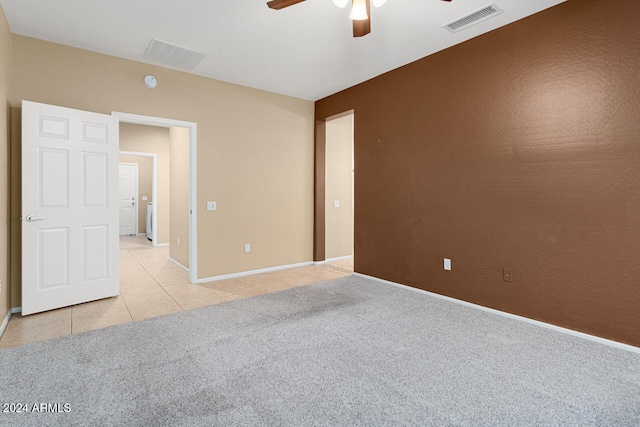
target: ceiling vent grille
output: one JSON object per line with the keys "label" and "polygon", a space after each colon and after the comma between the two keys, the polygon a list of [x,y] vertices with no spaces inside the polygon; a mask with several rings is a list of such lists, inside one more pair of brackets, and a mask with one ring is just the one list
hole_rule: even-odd
{"label": "ceiling vent grille", "polygon": [[148,59],[159,62],[179,67],[193,69],[207,56],[205,54],[189,49],[155,39],[152,39],[143,56]]}
{"label": "ceiling vent grille", "polygon": [[503,10],[493,3],[453,21],[442,27],[454,33],[467,28],[475,24],[486,20],[503,13]]}

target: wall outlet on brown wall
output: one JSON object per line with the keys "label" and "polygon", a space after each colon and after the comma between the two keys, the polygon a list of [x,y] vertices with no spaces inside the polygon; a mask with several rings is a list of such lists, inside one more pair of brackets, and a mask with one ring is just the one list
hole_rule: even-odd
{"label": "wall outlet on brown wall", "polygon": [[504,268],[503,271],[503,280],[507,282],[512,282],[512,270],[509,268]]}

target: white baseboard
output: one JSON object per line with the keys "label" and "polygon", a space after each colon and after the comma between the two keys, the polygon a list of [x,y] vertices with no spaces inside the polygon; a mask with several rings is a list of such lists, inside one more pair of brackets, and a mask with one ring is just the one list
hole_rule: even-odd
{"label": "white baseboard", "polygon": [[354,275],[398,287],[418,292],[451,302],[488,312],[502,316],[532,324],[559,332],[602,344],[625,350],[636,353],[640,353],[640,347],[637,347],[592,335],[576,331],[540,321],[517,315],[486,307],[457,299],[416,288],[398,283],[358,273],[354,273]]}
{"label": "white baseboard", "polygon": [[5,318],[0,326],[0,337],[1,339],[8,325],[10,319],[12,315],[12,311],[10,309],[9,311],[5,317]]}
{"label": "white baseboard", "polygon": [[242,272],[203,278],[198,279],[195,283],[203,283],[222,280],[246,276],[250,275],[270,272],[305,266],[312,265],[315,263],[311,261],[307,262],[278,266]]}
{"label": "white baseboard", "polygon": [[158,247],[168,247],[169,245],[169,243],[159,243],[154,246]]}
{"label": "white baseboard", "polygon": [[350,255],[346,256],[338,257],[327,259],[326,258],[325,263],[335,262],[345,260],[352,259],[353,257],[353,255]]}
{"label": "white baseboard", "polygon": [[315,265],[325,265],[329,263],[334,262],[350,259],[354,258],[353,257],[353,255],[349,255],[347,256],[331,258],[321,261],[314,261]]}
{"label": "white baseboard", "polygon": [[190,271],[190,269],[181,263],[174,259],[170,257],[169,256],[169,260],[175,264],[188,272]]}

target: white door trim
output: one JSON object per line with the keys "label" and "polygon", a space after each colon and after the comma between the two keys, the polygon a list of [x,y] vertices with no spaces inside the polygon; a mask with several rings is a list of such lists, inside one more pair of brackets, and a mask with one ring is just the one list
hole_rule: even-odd
{"label": "white door trim", "polygon": [[[119,151],[119,155],[124,155],[146,157],[152,157],[153,166],[152,167],[152,200],[156,207],[152,213],[152,217],[153,224],[157,224],[157,216],[156,218],[157,210],[157,153],[152,153],[129,151]],[[152,246],[155,247],[157,246],[157,226],[152,229]]]}
{"label": "white door trim", "polygon": [[[112,116],[118,117],[120,122],[145,125],[169,128],[170,127],[181,127],[189,129],[189,133],[190,193],[189,201],[190,213],[189,230],[190,238],[189,246],[190,280],[191,283],[196,283],[198,279],[197,268],[197,166],[197,123],[156,117],[118,112],[112,111]],[[157,200],[154,193],[154,201]]]}

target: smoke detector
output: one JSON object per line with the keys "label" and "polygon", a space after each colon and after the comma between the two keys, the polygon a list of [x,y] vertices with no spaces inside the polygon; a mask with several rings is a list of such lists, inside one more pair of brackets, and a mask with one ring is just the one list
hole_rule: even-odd
{"label": "smoke detector", "polygon": [[148,88],[155,88],[157,85],[157,81],[155,77],[151,75],[147,75],[144,79],[145,86]]}

